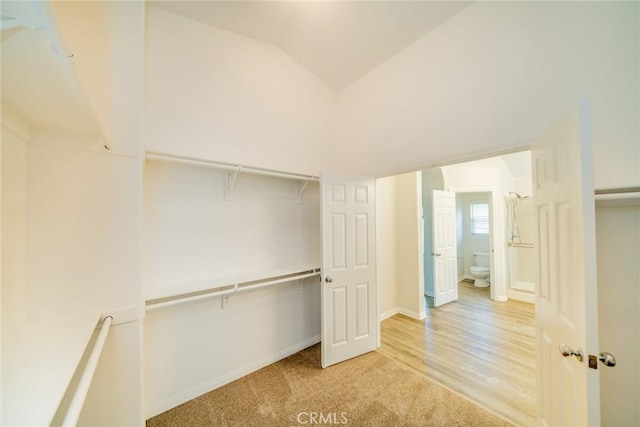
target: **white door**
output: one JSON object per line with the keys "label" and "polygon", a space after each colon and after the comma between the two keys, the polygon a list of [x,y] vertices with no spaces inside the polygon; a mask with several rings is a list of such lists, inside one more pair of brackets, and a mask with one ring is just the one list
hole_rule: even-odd
{"label": "white door", "polygon": [[323,175],[321,180],[322,244],[321,309],[322,313],[321,332],[322,366],[326,367],[376,349],[378,345],[379,322],[377,314],[375,244],[375,182],[372,178]]}
{"label": "white door", "polygon": [[433,190],[432,196],[433,200],[433,251],[432,255],[434,268],[434,303],[435,307],[457,300],[458,296],[457,253],[456,222],[456,193],[452,192]]}
{"label": "white door", "polygon": [[[596,261],[595,244],[595,206],[592,176],[591,119],[589,102],[583,100],[578,111],[566,117],[532,147],[533,199],[536,206],[537,242],[539,261],[539,276],[536,300],[538,396],[541,424],[551,426],[577,426],[600,425],[598,370],[589,369],[588,356],[598,354]],[[565,346],[565,353],[582,352],[584,356],[571,355],[563,356],[559,348]]]}

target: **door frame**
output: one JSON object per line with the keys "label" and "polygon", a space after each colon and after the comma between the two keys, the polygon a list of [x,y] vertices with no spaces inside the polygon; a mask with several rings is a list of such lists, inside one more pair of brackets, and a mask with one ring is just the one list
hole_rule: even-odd
{"label": "door frame", "polygon": [[[489,242],[490,264],[490,275],[491,279],[490,296],[492,300],[501,301],[507,301],[506,284],[503,277],[496,274],[496,259],[499,259],[496,254],[502,253],[502,258],[506,263],[506,247],[500,253],[501,243],[497,240],[501,234],[499,232],[501,224],[498,224],[496,212],[496,202],[499,198],[499,192],[496,188],[490,187],[447,187],[446,191],[456,192],[456,194],[477,193],[489,193],[489,199],[490,231]],[[501,228],[504,232],[504,227]]]}

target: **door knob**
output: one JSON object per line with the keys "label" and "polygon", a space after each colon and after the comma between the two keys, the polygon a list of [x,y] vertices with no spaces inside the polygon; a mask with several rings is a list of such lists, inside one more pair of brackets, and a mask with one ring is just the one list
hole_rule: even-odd
{"label": "door knob", "polygon": [[328,283],[332,283],[333,281],[333,279],[329,276],[328,275],[325,279],[326,282]]}
{"label": "door knob", "polygon": [[581,349],[574,350],[564,344],[560,344],[559,349],[561,353],[564,357],[576,356],[577,360],[578,359],[581,363],[583,359],[583,353]]}
{"label": "door knob", "polygon": [[441,253],[432,253],[432,256],[437,256],[435,257],[441,256]]}
{"label": "door knob", "polygon": [[606,366],[612,367],[616,365],[616,361],[615,357],[611,354],[607,352],[601,352],[599,355],[599,360]]}

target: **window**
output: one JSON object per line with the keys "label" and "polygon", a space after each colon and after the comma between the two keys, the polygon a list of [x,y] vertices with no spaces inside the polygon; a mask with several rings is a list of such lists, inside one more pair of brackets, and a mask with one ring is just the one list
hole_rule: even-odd
{"label": "window", "polygon": [[489,234],[489,207],[488,203],[480,202],[475,202],[470,204],[471,212],[470,220],[471,224],[471,234],[475,235],[480,234]]}

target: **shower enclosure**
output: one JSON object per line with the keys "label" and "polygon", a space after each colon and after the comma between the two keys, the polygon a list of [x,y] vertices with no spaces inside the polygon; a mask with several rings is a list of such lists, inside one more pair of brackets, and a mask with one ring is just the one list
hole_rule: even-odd
{"label": "shower enclosure", "polygon": [[508,262],[508,272],[509,284],[508,293],[510,298],[531,302],[535,301],[536,258],[534,248],[534,243],[533,199],[529,196],[523,196],[512,191],[506,199],[507,212]]}

